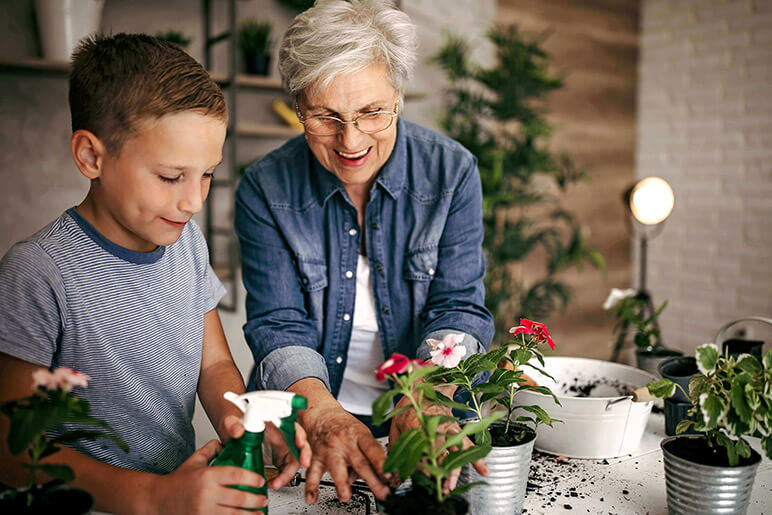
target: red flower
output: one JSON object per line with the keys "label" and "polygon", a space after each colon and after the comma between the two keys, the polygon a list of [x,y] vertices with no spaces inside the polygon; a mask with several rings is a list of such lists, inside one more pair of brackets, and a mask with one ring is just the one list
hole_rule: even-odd
{"label": "red flower", "polygon": [[395,375],[404,372],[408,367],[411,361],[407,356],[395,352],[391,357],[378,367],[376,374],[376,380],[381,381],[385,380],[387,376]]}
{"label": "red flower", "polygon": [[555,348],[555,344],[550,336],[546,325],[523,318],[520,321],[520,326],[511,328],[509,332],[514,335],[523,334],[527,334],[533,336],[536,340],[537,344],[546,342],[553,351]]}

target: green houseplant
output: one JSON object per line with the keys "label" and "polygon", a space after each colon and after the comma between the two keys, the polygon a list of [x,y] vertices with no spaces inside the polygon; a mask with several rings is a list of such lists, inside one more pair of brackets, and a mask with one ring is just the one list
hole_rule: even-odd
{"label": "green houseplant", "polygon": [[[549,150],[550,127],[542,103],[547,94],[562,87],[562,79],[548,72],[549,55],[541,48],[542,41],[535,37],[523,35],[513,26],[493,28],[487,35],[496,52],[496,64],[486,69],[470,61],[468,45],[461,39],[447,34],[445,43],[433,59],[445,72],[450,84],[447,94],[447,107],[440,124],[448,135],[461,143],[477,157],[483,192],[484,246],[488,268],[486,279],[486,306],[492,311],[497,322],[497,334],[506,334],[505,321],[520,318],[543,319],[559,308],[565,308],[570,298],[570,288],[558,275],[569,267],[581,268],[586,261],[600,269],[605,265],[602,255],[588,241],[575,217],[559,205],[561,196],[571,184],[586,178],[584,170],[577,168],[569,154]],[[540,252],[544,252],[542,275],[525,278],[522,272],[522,263]]]}
{"label": "green houseplant", "polygon": [[[88,402],[80,398],[72,391],[73,387],[86,387],[90,378],[86,375],[63,366],[51,372],[42,369],[33,374],[35,391],[32,395],[0,404],[0,412],[11,419],[7,441],[8,449],[16,455],[26,452],[30,462],[24,466],[29,470],[27,484],[19,488],[5,487],[0,493],[0,513],[88,513],[93,505],[93,498],[85,490],[63,486],[75,477],[69,466],[40,461],[60,451],[60,445],[82,439],[105,438],[118,444],[125,453],[129,450],[124,441],[112,433],[107,423],[89,415],[90,408]],[[40,483],[41,476],[48,476],[49,480]]]}
{"label": "green houseplant", "polygon": [[172,29],[156,33],[156,38],[173,43],[186,50],[192,39],[181,31]]}
{"label": "green houseplant", "polygon": [[246,72],[250,74],[267,76],[270,68],[270,53],[272,45],[272,41],[270,35],[272,28],[272,23],[268,20],[260,20],[253,18],[245,18],[239,26],[238,35],[238,43],[244,58]]}
{"label": "green houseplant", "polygon": [[[693,405],[689,412],[694,419],[680,422],[676,430],[678,435],[664,439],[661,444],[664,457],[669,506],[672,512],[681,512],[688,506],[700,506],[707,512],[719,506],[734,513],[744,513],[749,500],[754,477],[761,457],[749,444],[747,438],[759,431],[761,449],[768,458],[772,458],[772,350],[767,351],[760,362],[750,354],[735,356],[720,354],[716,344],[703,344],[696,349],[695,356],[699,372],[689,379],[688,396]],[[669,398],[681,387],[667,378],[648,384],[649,391],[656,397]],[[680,435],[690,427],[697,431],[699,435]]]}
{"label": "green houseplant", "polygon": [[[394,354],[380,366],[375,376],[379,380],[389,380],[393,387],[373,402],[373,423],[378,425],[407,410],[414,410],[420,427],[403,432],[392,447],[384,464],[384,473],[395,473],[403,480],[409,478],[413,481],[410,488],[395,491],[387,497],[382,506],[382,510],[391,515],[414,513],[419,510],[426,514],[463,514],[468,512],[468,502],[460,495],[474,484],[457,488],[448,493],[443,492],[443,482],[449,478],[452,470],[483,457],[491,450],[490,445],[480,445],[465,449],[461,449],[463,437],[484,431],[500,414],[494,415],[466,425],[459,433],[452,434],[447,431],[448,425],[456,421],[454,417],[436,414],[432,415],[425,412],[428,403],[440,402],[440,396],[430,382],[421,380],[427,376],[440,370],[439,366],[426,364],[418,360],[411,360],[400,354]],[[410,403],[388,412],[396,395],[403,395]]]}
{"label": "green houseplant", "polygon": [[484,354],[475,354],[454,364],[443,358],[458,344],[453,339],[454,335],[449,335],[441,342],[428,341],[434,348],[432,361],[445,367],[427,377],[427,381],[437,384],[445,383],[455,385],[469,393],[469,400],[463,405],[448,399],[441,399],[446,405],[462,410],[471,410],[479,420],[490,410],[504,414],[503,419],[493,422],[486,431],[475,433],[474,440],[477,445],[492,445],[486,461],[490,472],[488,477],[482,477],[469,465],[463,466],[460,484],[486,483],[466,493],[472,513],[503,514],[520,513],[523,507],[532,451],[536,436],[536,427],[540,424],[551,425],[555,422],[542,407],[516,403],[517,393],[527,390],[549,395],[559,404],[557,397],[547,387],[531,384],[521,368],[529,367],[550,378],[542,368],[544,361],[539,346],[545,344],[554,350],[555,346],[546,325],[526,319],[520,319],[520,325],[509,330],[515,339],[506,346],[493,349]]}
{"label": "green houseplant", "polygon": [[667,299],[654,312],[650,312],[651,301],[648,293],[631,289],[624,290],[612,288],[603,306],[604,309],[614,314],[617,319],[613,331],[617,338],[624,338],[631,328],[633,332],[633,340],[636,350],[636,361],[638,367],[659,377],[658,368],[661,362],[683,354],[679,351],[668,349],[662,344],[661,333],[657,320],[668,304]]}

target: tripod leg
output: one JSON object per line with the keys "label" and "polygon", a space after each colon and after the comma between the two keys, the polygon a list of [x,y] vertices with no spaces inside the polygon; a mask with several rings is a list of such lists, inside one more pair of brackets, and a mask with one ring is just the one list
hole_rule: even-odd
{"label": "tripod leg", "polygon": [[616,343],[611,356],[611,361],[616,362],[624,345],[626,336],[627,335],[629,323],[624,323],[620,328]]}

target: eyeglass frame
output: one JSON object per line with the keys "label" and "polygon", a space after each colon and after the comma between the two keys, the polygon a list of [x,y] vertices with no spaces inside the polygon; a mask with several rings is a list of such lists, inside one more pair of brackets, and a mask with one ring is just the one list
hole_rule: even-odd
{"label": "eyeglass frame", "polygon": [[[306,117],[301,113],[297,99],[294,102],[295,111],[299,121],[305,128],[305,123],[309,120],[322,118],[335,120],[338,124],[338,130],[330,134],[316,134],[309,132],[309,134],[319,136],[333,136],[342,132],[344,127],[349,124],[353,124],[357,129],[364,134],[376,134],[384,131],[390,128],[393,124],[395,119],[399,114],[398,108],[400,103],[397,99],[393,111],[386,111],[382,110],[361,114],[352,120],[348,121],[343,120],[335,116],[327,115],[314,115]],[[358,120],[362,117],[376,114],[389,114],[391,117],[389,124],[385,127],[376,131],[368,132],[363,130],[359,127]]]}

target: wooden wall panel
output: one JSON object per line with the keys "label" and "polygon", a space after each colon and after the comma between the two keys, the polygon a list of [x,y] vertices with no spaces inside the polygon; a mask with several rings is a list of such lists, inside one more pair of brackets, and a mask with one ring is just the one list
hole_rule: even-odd
{"label": "wooden wall panel", "polygon": [[[515,24],[522,30],[539,33],[551,32],[542,46],[552,55],[551,71],[565,73],[565,87],[548,96],[547,106],[555,131],[552,138],[553,149],[570,151],[579,166],[587,168],[590,181],[573,186],[565,197],[564,206],[573,211],[589,231],[591,241],[600,249],[607,261],[605,276],[586,266],[583,272],[565,272],[564,279],[573,287],[574,297],[565,314],[555,314],[549,324],[558,346],[558,354],[608,359],[612,349],[613,319],[601,306],[611,287],[627,288],[631,283],[630,260],[630,235],[625,224],[621,193],[634,179],[635,126],[639,4],[637,0],[498,0],[499,23]],[[543,261],[536,257],[523,267],[524,278],[534,275]]]}

